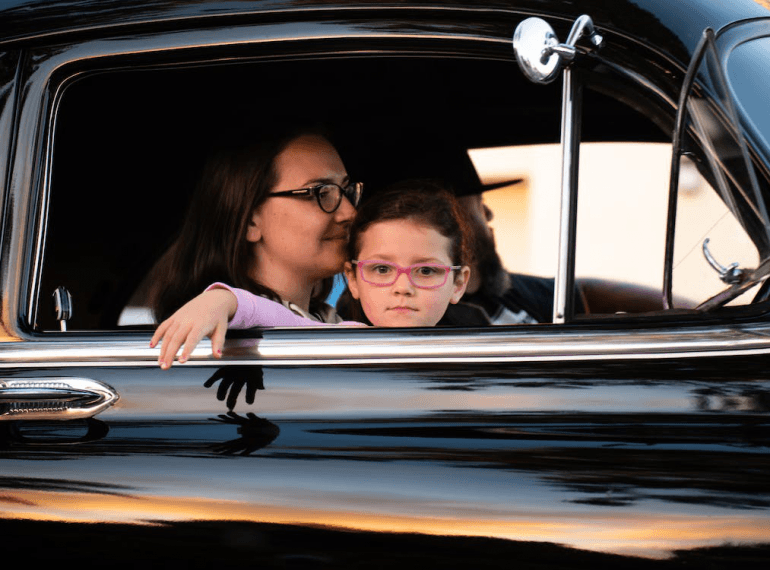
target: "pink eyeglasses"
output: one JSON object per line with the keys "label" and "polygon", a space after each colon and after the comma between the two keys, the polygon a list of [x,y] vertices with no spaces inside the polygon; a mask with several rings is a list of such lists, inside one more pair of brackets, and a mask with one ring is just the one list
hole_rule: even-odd
{"label": "pink eyeglasses", "polygon": [[402,273],[407,275],[408,279],[415,287],[423,289],[436,289],[441,287],[446,283],[449,273],[453,270],[459,270],[463,266],[447,266],[442,264],[426,263],[419,263],[404,267],[394,263],[380,260],[366,260],[362,261],[352,260],[351,263],[356,264],[359,270],[359,274],[364,281],[370,284],[383,287],[393,285]]}

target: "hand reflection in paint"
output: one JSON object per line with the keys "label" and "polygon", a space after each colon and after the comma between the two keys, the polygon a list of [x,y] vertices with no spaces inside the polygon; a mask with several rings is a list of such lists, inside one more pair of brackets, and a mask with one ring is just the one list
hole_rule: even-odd
{"label": "hand reflection in paint", "polygon": [[277,438],[280,432],[279,426],[250,412],[245,417],[230,411],[226,414],[222,414],[211,420],[239,426],[237,430],[240,437],[214,446],[215,452],[227,455],[236,454],[249,455],[255,451],[268,445]]}
{"label": "hand reflection in paint", "polygon": [[264,388],[262,367],[257,366],[229,366],[218,369],[203,385],[208,388],[213,386],[217,381],[221,381],[217,390],[217,399],[221,401],[226,401],[228,410],[232,411],[244,386],[246,387],[245,400],[247,404],[253,404],[254,402],[256,391]]}

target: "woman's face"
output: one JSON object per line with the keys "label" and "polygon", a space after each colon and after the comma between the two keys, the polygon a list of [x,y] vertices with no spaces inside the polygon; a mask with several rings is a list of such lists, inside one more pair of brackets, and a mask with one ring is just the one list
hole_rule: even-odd
{"label": "woman's face", "polygon": [[[416,288],[405,273],[400,274],[392,285],[386,286],[373,285],[362,279],[358,267],[346,262],[345,271],[352,297],[360,300],[365,314],[373,325],[391,327],[433,326],[441,319],[450,303],[457,303],[464,293],[470,271],[468,266],[450,273],[444,285],[435,289]],[[372,224],[360,235],[357,261],[374,260],[389,262],[405,267],[420,263],[431,263],[449,266],[453,265],[450,255],[451,240],[432,228],[409,220],[389,220]]]}
{"label": "woman's face", "polygon": [[[268,198],[254,213],[247,232],[247,239],[254,244],[256,259],[255,275],[259,281],[280,292],[299,287],[305,287],[320,279],[331,276],[343,269],[349,227],[355,213],[353,206],[345,197],[336,211],[332,213],[322,211],[315,197],[309,196]],[[274,165],[278,181],[270,193],[311,187],[327,181],[344,187],[349,182],[346,170],[335,148],[325,138],[315,135],[303,135],[293,140],[276,158]]]}

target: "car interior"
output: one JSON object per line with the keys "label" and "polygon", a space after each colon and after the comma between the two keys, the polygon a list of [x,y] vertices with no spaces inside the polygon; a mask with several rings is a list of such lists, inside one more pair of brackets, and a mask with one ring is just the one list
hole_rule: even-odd
{"label": "car interior", "polygon": [[[299,121],[321,125],[332,137],[353,179],[365,182],[365,199],[371,199],[388,182],[423,174],[420,160],[404,160],[415,153],[440,154],[444,148],[479,149],[558,144],[560,132],[561,84],[535,85],[522,75],[513,59],[502,60],[468,57],[366,56],[332,57],[121,70],[82,75],[65,88],[56,116],[51,179],[51,198],[34,330],[60,330],[49,299],[58,287],[66,287],[72,298],[73,310],[68,330],[151,329],[147,321],[120,319],[126,308],[146,305],[147,276],[174,239],[207,153],[234,131],[254,133],[274,121]],[[603,69],[583,70],[587,87],[582,111],[582,141],[586,143],[628,142],[670,144],[673,117],[626,80]],[[656,312],[660,307],[660,290],[636,284],[587,279],[582,281],[591,316]],[[449,167],[445,177],[456,176]],[[558,171],[559,163],[547,166]]]}

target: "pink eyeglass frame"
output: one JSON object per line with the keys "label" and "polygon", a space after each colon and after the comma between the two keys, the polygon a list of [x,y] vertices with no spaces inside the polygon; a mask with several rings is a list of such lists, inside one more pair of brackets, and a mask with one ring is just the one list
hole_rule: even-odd
{"label": "pink eyeglass frame", "polygon": [[[356,265],[359,269],[359,274],[362,280],[372,285],[380,287],[388,287],[395,284],[401,274],[406,274],[408,279],[413,286],[420,289],[433,290],[444,286],[447,281],[451,270],[459,270],[463,266],[450,266],[442,264],[432,263],[419,263],[404,267],[392,262],[381,260],[351,260],[351,263]],[[438,285],[431,286],[417,285],[412,279],[411,272],[414,267],[433,267],[445,269],[444,281]],[[378,283],[370,281],[364,277],[363,270],[363,266],[373,263],[387,265],[395,268],[397,272],[395,277],[391,283]]]}

